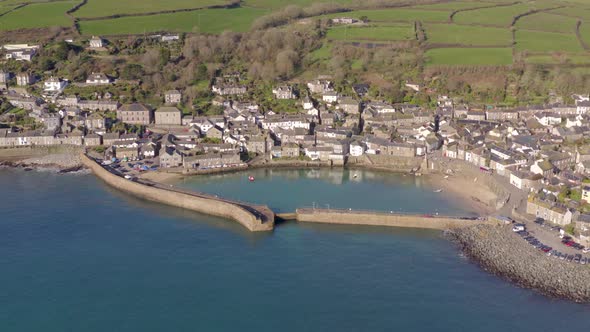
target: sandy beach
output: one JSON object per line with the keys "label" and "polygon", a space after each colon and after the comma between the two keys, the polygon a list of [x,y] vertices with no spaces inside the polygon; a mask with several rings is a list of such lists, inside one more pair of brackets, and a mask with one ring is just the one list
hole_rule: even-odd
{"label": "sandy beach", "polygon": [[183,176],[182,174],[176,173],[172,173],[157,171],[153,171],[149,172],[145,172],[139,175],[140,178],[148,180],[155,182],[164,183],[170,183],[182,178]]}
{"label": "sandy beach", "polygon": [[[443,173],[435,172],[425,174],[421,176],[427,184],[434,190],[442,189],[441,195],[452,195],[455,200],[460,204],[468,208],[479,215],[488,215],[496,211],[496,202],[499,196],[490,188],[486,184],[490,179],[483,179],[490,176],[475,170],[448,175]],[[140,174],[140,178],[156,182],[165,183],[172,183],[186,176],[205,176],[208,174],[198,175],[187,175],[169,172],[154,171]],[[366,169],[399,173],[399,171],[387,167],[381,166],[353,165],[350,169]],[[257,165],[256,168],[268,167],[269,168],[275,168],[271,163],[264,165]],[[305,165],[292,166],[298,168],[306,168]],[[285,168],[283,164],[277,168]],[[313,165],[312,167],[322,167]]]}
{"label": "sandy beach", "polygon": [[489,202],[495,202],[498,197],[492,190],[480,182],[479,177],[470,177],[463,175],[452,175],[445,178],[445,174],[429,174],[424,176],[425,179],[434,190],[442,189],[441,194],[447,195],[451,195],[463,205],[468,207],[475,212],[481,215],[488,215],[496,210],[494,205]]}

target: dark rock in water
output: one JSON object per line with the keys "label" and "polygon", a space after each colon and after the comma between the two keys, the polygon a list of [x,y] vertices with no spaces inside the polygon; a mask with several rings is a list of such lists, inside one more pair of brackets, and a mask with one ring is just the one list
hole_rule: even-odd
{"label": "dark rock in water", "polygon": [[58,173],[62,174],[66,173],[75,172],[79,171],[83,169],[83,166],[79,165],[81,166],[70,167],[70,168],[61,169]]}
{"label": "dark rock in water", "polygon": [[550,257],[529,245],[507,226],[478,225],[452,230],[446,234],[458,243],[466,255],[480,264],[483,268],[492,273],[505,278],[523,287],[536,290],[545,295],[572,300],[578,302],[590,302],[590,270],[587,266],[571,263]]}
{"label": "dark rock in water", "polygon": [[8,161],[0,161],[0,167],[17,167],[18,165],[19,164],[14,162]]}

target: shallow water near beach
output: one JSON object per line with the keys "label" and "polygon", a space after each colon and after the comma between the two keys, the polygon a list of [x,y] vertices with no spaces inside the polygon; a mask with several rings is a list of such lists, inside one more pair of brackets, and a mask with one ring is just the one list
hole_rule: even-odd
{"label": "shallow water near beach", "polygon": [[[440,232],[424,230],[285,223],[271,233],[253,234],[232,222],[139,200],[110,188],[89,174],[64,175],[2,169],[0,173],[1,194],[0,241],[0,326],[2,331],[343,331],[558,331],[590,327],[590,306],[547,298],[532,291],[518,288],[487,273],[461,256],[454,245],[443,238]],[[357,198],[358,202],[390,198],[387,204],[413,212],[429,212],[417,209],[425,204],[452,213],[454,206],[435,194],[423,196],[422,205],[410,205],[408,196],[428,193],[413,182],[392,176],[390,183],[382,179],[372,182],[366,177],[361,179]],[[313,181],[345,191],[347,184],[321,175]],[[237,186],[272,184],[273,179],[287,182],[275,174],[269,181],[258,175],[256,181]],[[298,204],[321,199],[325,193],[317,189],[310,192]],[[280,196],[282,191],[296,188],[303,179],[298,176],[270,197]],[[296,205],[283,205],[277,197],[268,204],[280,210],[291,211]],[[375,203],[370,209],[386,208]],[[374,189],[364,192],[365,185]]]}
{"label": "shallow water near beach", "polygon": [[[363,209],[380,211],[450,215],[457,216],[474,215],[474,210],[465,202],[444,192],[436,192],[438,188],[433,188],[426,177],[419,177],[382,171],[320,168],[316,169],[282,169],[258,169],[232,173],[203,176],[191,176],[172,182],[176,186],[217,195],[238,200],[267,205],[278,213],[293,212],[298,208],[307,207],[350,209]],[[255,181],[249,180],[250,175]]]}

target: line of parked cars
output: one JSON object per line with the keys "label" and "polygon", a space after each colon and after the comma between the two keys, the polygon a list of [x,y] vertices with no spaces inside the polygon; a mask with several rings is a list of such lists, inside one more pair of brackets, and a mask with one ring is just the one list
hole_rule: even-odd
{"label": "line of parked cars", "polygon": [[[527,232],[524,224],[515,224],[512,230],[526,241],[532,246],[544,252],[547,256],[552,257],[569,262],[572,262],[584,265],[590,264],[590,258],[583,257],[581,254],[569,254],[560,252],[542,243],[536,238],[532,236]],[[565,240],[569,243],[573,242],[576,246],[575,248],[580,250],[584,250],[585,253],[590,251],[586,251],[583,246],[582,246],[570,240],[572,239],[568,237],[561,240],[563,244]],[[572,247],[574,245],[568,245]]]}
{"label": "line of parked cars", "polygon": [[562,240],[561,241],[565,246],[571,247],[578,250],[582,250],[585,254],[586,253],[590,252],[590,248],[585,248],[584,246],[580,244],[575,242],[570,236],[565,235],[565,233],[560,227],[556,226],[552,226],[545,224],[545,220],[542,218],[537,218],[533,221],[542,227],[546,227],[553,231],[559,232],[559,236]]}

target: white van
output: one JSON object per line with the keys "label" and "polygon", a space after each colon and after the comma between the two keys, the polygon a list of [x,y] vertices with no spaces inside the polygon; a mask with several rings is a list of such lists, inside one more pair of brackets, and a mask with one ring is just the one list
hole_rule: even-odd
{"label": "white van", "polygon": [[512,229],[513,232],[517,232],[524,231],[525,229],[525,225],[523,224],[515,224]]}

